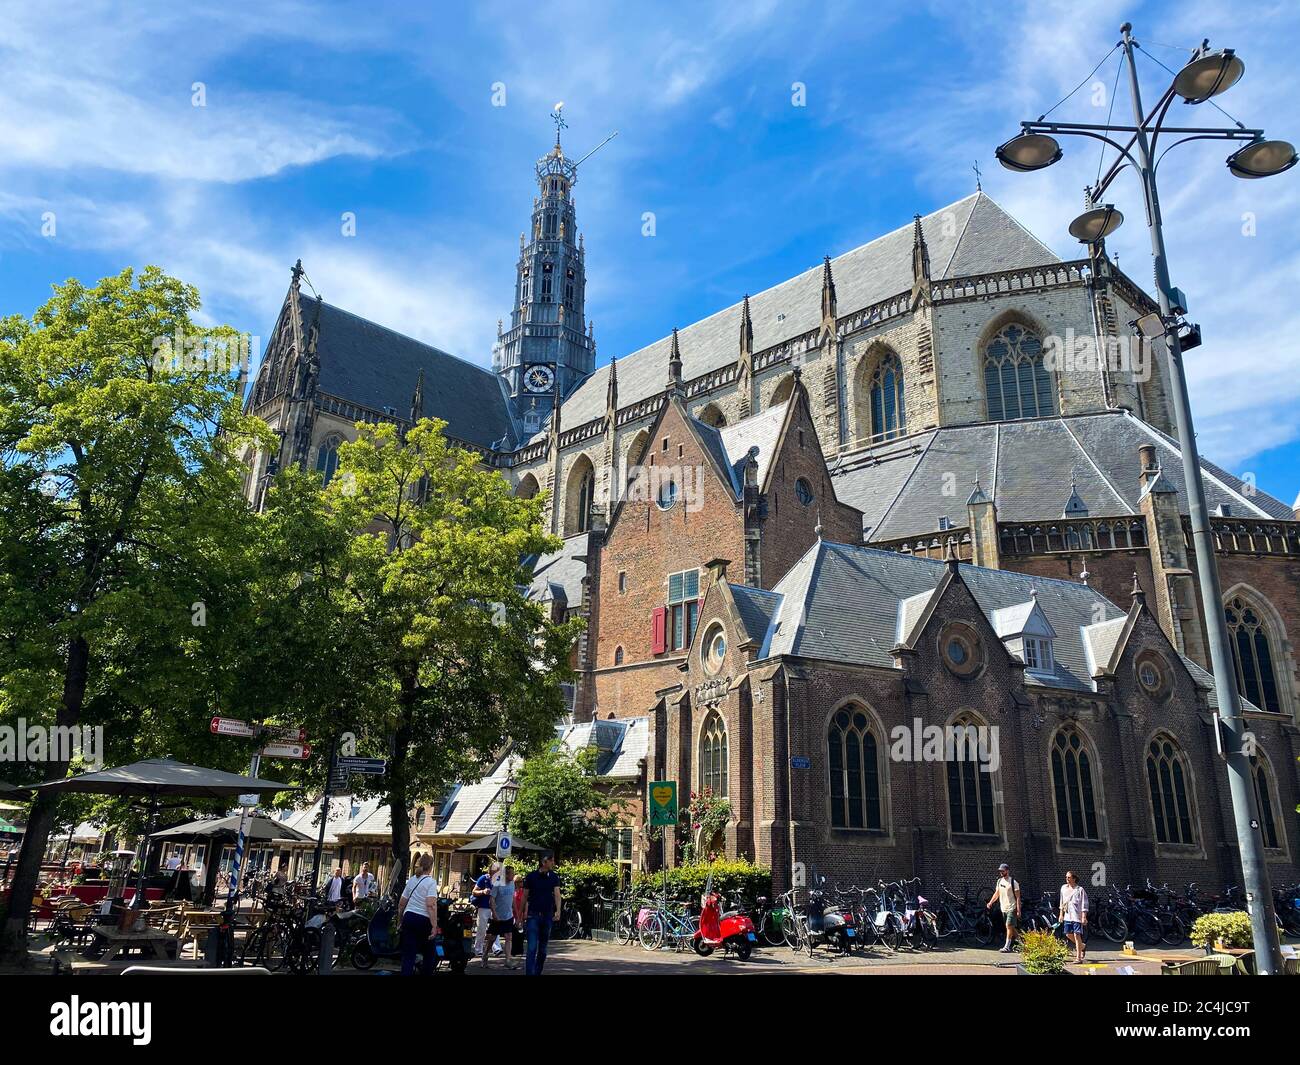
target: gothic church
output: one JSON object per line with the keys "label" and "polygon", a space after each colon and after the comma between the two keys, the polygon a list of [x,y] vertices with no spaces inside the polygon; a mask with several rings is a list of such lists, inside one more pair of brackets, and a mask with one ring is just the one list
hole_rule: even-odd
{"label": "gothic church", "polygon": [[[279,454],[249,456],[248,497],[257,505],[271,473],[289,463],[332,477],[339,444],[359,423],[443,418],[448,436],[529,496],[545,491],[547,520],[564,547],[532,563],[533,592],[557,613],[585,616],[572,717],[646,722],[649,734],[641,775],[727,796],[733,818],[715,848],[769,863],[781,885],[796,861],[848,883],[901,875],[983,883],[1000,860],[1011,859],[1028,882],[1058,883],[1061,863],[1106,861],[1114,879],[1224,884],[1239,876],[1225,777],[1213,745],[1213,695],[1165,369],[1154,357],[1125,365],[1046,358],[1050,339],[1071,335],[1109,352],[1154,301],[1096,246],[1064,262],[980,191],[599,367],[585,304],[586,252],[572,201],[577,172],[558,139],[539,163],[530,232],[521,238],[512,305],[486,369],[303,293],[299,263],[246,405],[281,435]],[[1203,463],[1239,683],[1256,741],[1256,796],[1273,876],[1294,881],[1299,845],[1300,684],[1293,643],[1300,626],[1300,524],[1293,509],[1207,461]],[[927,723],[996,731],[998,765],[914,760],[891,749],[896,731]],[[674,840],[654,844],[630,814],[637,865],[675,860]]]}

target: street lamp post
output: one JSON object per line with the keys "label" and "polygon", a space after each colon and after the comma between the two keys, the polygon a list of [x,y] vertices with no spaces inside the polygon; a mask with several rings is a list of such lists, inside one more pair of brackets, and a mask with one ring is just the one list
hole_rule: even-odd
{"label": "street lamp post", "polygon": [[[1227,770],[1259,974],[1280,974],[1283,969],[1250,759],[1245,749],[1246,724],[1236,683],[1236,673],[1224,617],[1221,590],[1189,400],[1180,335],[1187,310],[1183,296],[1170,282],[1156,177],[1164,153],[1153,159],[1153,151],[1162,132],[1180,136],[1171,147],[1192,140],[1223,140],[1248,142],[1228,158],[1228,167],[1237,177],[1254,178],[1280,173],[1296,164],[1296,152],[1288,142],[1264,140],[1262,130],[1164,126],[1164,119],[1175,97],[1197,104],[1227,89],[1241,77],[1245,67],[1231,50],[1212,52],[1203,43],[1148,115],[1144,115],[1135,60],[1131,24],[1124,23],[1120,43],[1128,69],[1135,125],[1131,127],[1039,122],[1022,122],[1022,133],[998,149],[998,159],[1010,169],[1024,172],[1041,169],[1059,160],[1062,154],[1053,134],[1083,135],[1107,143],[1120,153],[1106,175],[1088,190],[1089,209],[1072,223],[1071,232],[1084,243],[1095,243],[1117,228],[1123,218],[1112,206],[1099,204],[1103,193],[1126,165],[1139,174],[1143,188],[1160,311],[1158,323],[1142,319],[1142,334],[1165,343],[1189,508],[1189,514],[1218,708],[1216,735]],[[1117,131],[1131,135],[1123,146],[1109,135]]]}

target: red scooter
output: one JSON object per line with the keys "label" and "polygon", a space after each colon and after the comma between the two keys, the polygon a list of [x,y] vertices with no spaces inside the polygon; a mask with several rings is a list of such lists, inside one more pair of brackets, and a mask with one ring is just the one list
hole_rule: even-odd
{"label": "red scooter", "polygon": [[755,929],[750,917],[736,910],[723,913],[721,896],[711,888],[711,876],[704,892],[699,928],[693,939],[694,950],[701,956],[707,956],[720,946],[728,953],[734,953],[738,960],[747,960],[757,940]]}

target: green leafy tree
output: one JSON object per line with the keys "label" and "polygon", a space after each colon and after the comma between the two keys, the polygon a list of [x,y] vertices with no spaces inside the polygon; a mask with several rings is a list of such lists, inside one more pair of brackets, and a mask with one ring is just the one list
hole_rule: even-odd
{"label": "green leafy tree", "polygon": [[[0,715],[45,725],[103,727],[105,762],[157,754],[214,754],[205,719],[222,686],[225,655],[239,640],[235,625],[222,623],[222,609],[235,603],[257,533],[253,517],[243,502],[240,448],[271,443],[265,427],[240,413],[239,378],[223,356],[238,349],[238,337],[227,327],[207,331],[208,348],[193,346],[198,292],[154,267],[102,279],[92,287],[70,279],[29,319],[17,315],[0,321]],[[56,800],[42,794],[32,803],[4,930],[4,948],[25,961],[23,928],[42,853],[57,815]],[[38,777],[62,777],[69,763],[55,760],[30,770]]]}
{"label": "green leafy tree", "polygon": [[325,494],[328,503],[358,535],[351,538],[339,592],[348,630],[366,633],[369,643],[356,645],[362,672],[374,680],[369,699],[354,709],[358,751],[388,758],[387,774],[357,782],[381,796],[391,811],[393,856],[403,878],[410,851],[409,810],[414,802],[442,794],[455,780],[476,779],[509,741],[527,750],[546,742],[565,706],[561,684],[570,677],[569,658],[581,621],[553,623],[544,609],[528,597],[523,559],[560,546],[543,528],[540,501],[515,498],[505,478],[481,466],[476,455],[448,445],[441,421],[424,419],[401,435],[394,425],[358,425],[359,439],[341,446],[339,470]]}
{"label": "green leafy tree", "polygon": [[575,754],[556,741],[543,750],[525,759],[516,776],[519,789],[510,809],[510,823],[513,831],[522,838],[549,847],[567,862],[602,853],[608,833],[616,824],[615,804],[594,773],[597,754],[594,748],[584,748]]}

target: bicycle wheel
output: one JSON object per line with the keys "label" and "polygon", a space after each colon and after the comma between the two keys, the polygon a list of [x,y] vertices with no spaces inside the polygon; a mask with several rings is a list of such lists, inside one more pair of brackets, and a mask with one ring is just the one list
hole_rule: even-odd
{"label": "bicycle wheel", "polygon": [[793,913],[786,911],[781,917],[780,921],[781,941],[792,950],[798,950],[799,939],[798,920]]}
{"label": "bicycle wheel", "polygon": [[920,950],[928,951],[933,950],[938,940],[938,932],[937,923],[932,915],[928,913],[919,913],[917,917]]}
{"label": "bicycle wheel", "polygon": [[259,964],[273,972],[278,972],[287,968],[290,942],[290,933],[284,926],[276,925],[266,931],[259,946],[257,958]]}
{"label": "bicycle wheel", "polygon": [[638,929],[638,941],[643,950],[652,951],[659,949],[663,945],[664,933],[663,919],[660,914],[655,911],[645,916]]}
{"label": "bicycle wheel", "polygon": [[1173,946],[1182,944],[1187,937],[1186,927],[1180,918],[1175,915],[1169,915],[1166,923],[1162,921],[1161,939],[1165,944]]}
{"label": "bicycle wheel", "polygon": [[616,919],[615,926],[616,940],[621,945],[629,945],[635,937],[635,926],[633,913],[629,910],[624,910],[619,913]]}
{"label": "bicycle wheel", "polygon": [[896,953],[901,950],[905,934],[901,921],[896,914],[891,912],[887,915],[883,926],[877,926],[878,939],[889,950]]}
{"label": "bicycle wheel", "polygon": [[979,915],[974,922],[971,933],[974,940],[980,947],[988,947],[992,945],[995,934],[993,924],[990,918],[986,912]]}
{"label": "bicycle wheel", "polygon": [[1139,912],[1135,918],[1133,930],[1137,938],[1147,945],[1158,945],[1162,938],[1162,929],[1160,921],[1152,914],[1145,912]]}
{"label": "bicycle wheel", "polygon": [[1127,922],[1123,915],[1116,911],[1105,911],[1099,919],[1096,926],[1098,934],[1105,940],[1115,943],[1123,943],[1127,938],[1129,931]]}

